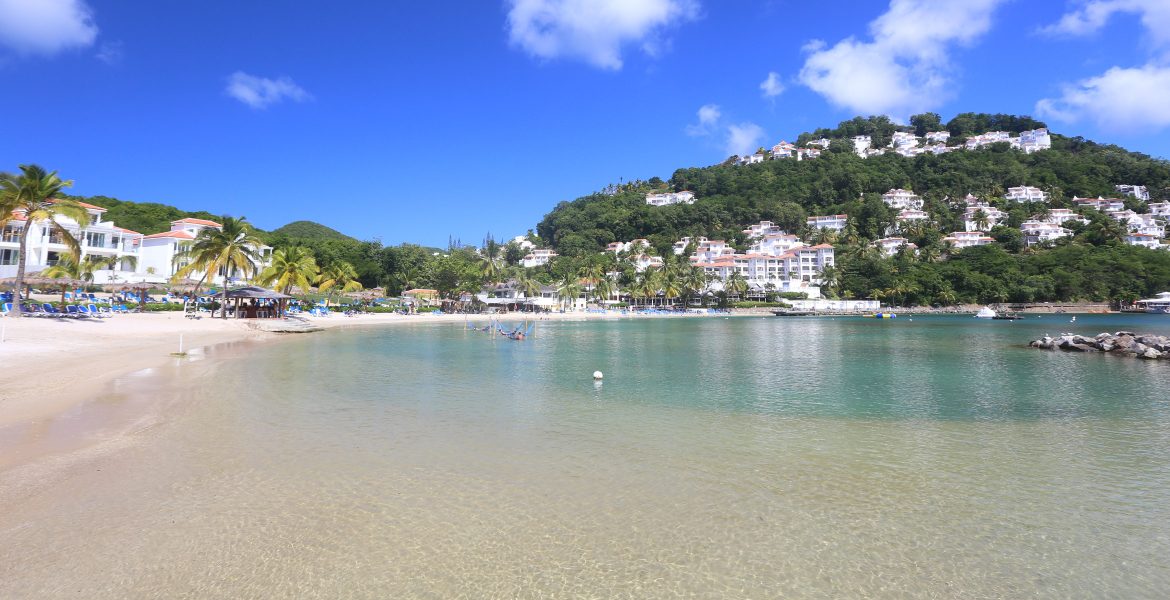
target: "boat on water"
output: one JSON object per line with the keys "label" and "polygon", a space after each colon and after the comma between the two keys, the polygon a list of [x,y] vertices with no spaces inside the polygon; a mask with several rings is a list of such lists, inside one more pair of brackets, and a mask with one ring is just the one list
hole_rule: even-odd
{"label": "boat on water", "polygon": [[816,316],[817,312],[809,310],[783,309],[777,309],[772,311],[771,311],[773,315],[781,317],[802,316]]}
{"label": "boat on water", "polygon": [[1017,313],[1004,313],[1002,314],[998,314],[992,317],[993,320],[1020,320],[1024,318],[1023,316]]}
{"label": "boat on water", "polygon": [[975,316],[976,318],[989,319],[994,319],[997,317],[997,313],[989,307],[985,306],[986,307],[981,308]]}
{"label": "boat on water", "polygon": [[1144,312],[1150,314],[1170,314],[1170,292],[1161,292],[1154,298],[1139,300],[1134,303],[1134,307],[1140,312]]}

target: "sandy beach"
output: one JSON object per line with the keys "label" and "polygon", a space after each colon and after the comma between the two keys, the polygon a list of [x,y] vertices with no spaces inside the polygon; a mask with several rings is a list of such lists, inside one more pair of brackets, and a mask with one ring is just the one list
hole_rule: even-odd
{"label": "sandy beach", "polygon": [[[119,422],[87,423],[93,415],[78,415],[69,426],[75,431],[104,428],[98,437],[74,436],[67,445],[47,442],[42,432],[64,416],[83,413],[82,408],[110,389],[111,383],[122,377],[175,362],[180,346],[194,359],[206,348],[218,345],[244,343],[277,343],[282,339],[305,334],[275,333],[261,329],[276,321],[204,318],[191,320],[176,312],[122,314],[106,319],[1,318],[0,360],[8,374],[0,395],[0,471],[52,454],[74,452],[124,436],[142,425],[140,416],[128,408],[114,418]],[[430,315],[366,314],[348,317],[337,313],[327,318],[307,317],[303,320],[322,329],[356,328],[488,321],[490,315]],[[616,319],[624,315],[613,313],[551,313],[537,316],[542,320]],[[506,322],[517,322],[526,316],[516,312],[499,318]],[[137,407],[142,410],[166,410],[165,406]]]}

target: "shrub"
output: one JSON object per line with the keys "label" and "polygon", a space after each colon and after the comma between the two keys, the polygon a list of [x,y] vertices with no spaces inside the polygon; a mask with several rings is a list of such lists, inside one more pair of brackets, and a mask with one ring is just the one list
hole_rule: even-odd
{"label": "shrub", "polygon": [[732,308],[742,309],[761,308],[787,308],[792,306],[782,302],[744,301],[732,303]]}
{"label": "shrub", "polygon": [[[156,312],[177,311],[181,311],[184,309],[184,305],[180,303],[148,303],[143,306],[145,312]],[[127,305],[129,309],[133,306]]]}

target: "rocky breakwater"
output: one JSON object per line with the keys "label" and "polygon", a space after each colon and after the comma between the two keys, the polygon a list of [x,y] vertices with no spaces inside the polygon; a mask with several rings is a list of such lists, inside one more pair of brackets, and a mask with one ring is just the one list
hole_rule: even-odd
{"label": "rocky breakwater", "polygon": [[1062,334],[1058,337],[1045,336],[1028,344],[1033,348],[1079,352],[1105,352],[1147,359],[1170,359],[1170,337],[1148,334],[1136,334],[1132,332],[1117,332],[1112,334],[1102,333],[1092,337],[1073,334]]}

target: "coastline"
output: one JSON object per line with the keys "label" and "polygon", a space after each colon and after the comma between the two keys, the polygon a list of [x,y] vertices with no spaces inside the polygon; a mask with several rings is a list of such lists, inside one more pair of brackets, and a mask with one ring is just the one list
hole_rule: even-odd
{"label": "coastline", "polygon": [[[304,334],[264,331],[268,321],[205,318],[192,320],[179,313],[133,313],[102,320],[43,319],[39,318],[0,319],[4,338],[0,345],[0,362],[10,374],[0,393],[0,473],[50,456],[80,452],[92,446],[113,442],[140,428],[147,406],[126,407],[115,417],[119,422],[87,423],[84,409],[112,391],[117,380],[140,372],[148,373],[182,358],[176,358],[182,336],[183,349],[192,359],[203,355],[207,349],[221,345],[273,343]],[[323,318],[308,318],[310,324],[325,330],[416,325],[454,325],[466,322],[487,323],[493,315],[429,315],[365,314],[349,317],[338,314]],[[709,315],[635,316],[616,313],[555,313],[539,315],[542,321],[574,321],[604,319],[705,317]],[[54,422],[70,418],[69,431],[79,435],[65,446],[43,443]],[[512,313],[501,317],[506,323],[524,319],[524,314]],[[82,439],[95,428],[105,429],[97,439]]]}

